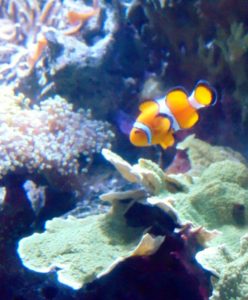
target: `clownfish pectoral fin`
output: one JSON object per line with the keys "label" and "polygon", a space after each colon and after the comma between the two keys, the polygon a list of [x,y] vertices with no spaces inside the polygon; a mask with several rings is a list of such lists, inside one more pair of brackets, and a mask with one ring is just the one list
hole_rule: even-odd
{"label": "clownfish pectoral fin", "polygon": [[199,108],[215,104],[217,97],[217,93],[214,87],[211,86],[207,81],[203,80],[199,81],[198,81],[196,85],[192,94],[189,99],[191,103],[195,108]]}
{"label": "clownfish pectoral fin", "polygon": [[163,140],[161,140],[159,144],[160,144],[163,149],[166,149],[174,144],[175,140],[171,131],[169,132],[168,132]]}
{"label": "clownfish pectoral fin", "polygon": [[156,102],[152,101],[153,100],[150,100],[146,101],[140,104],[139,106],[139,110],[142,112],[143,112],[152,108],[155,106],[157,107],[157,106]]}

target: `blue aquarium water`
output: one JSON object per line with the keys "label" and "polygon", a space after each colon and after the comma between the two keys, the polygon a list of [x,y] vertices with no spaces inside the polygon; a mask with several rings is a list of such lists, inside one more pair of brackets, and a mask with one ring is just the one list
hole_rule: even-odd
{"label": "blue aquarium water", "polygon": [[243,0],[4,0],[0,2],[0,280],[0,300],[248,300],[248,176],[247,156],[248,114],[248,4]]}

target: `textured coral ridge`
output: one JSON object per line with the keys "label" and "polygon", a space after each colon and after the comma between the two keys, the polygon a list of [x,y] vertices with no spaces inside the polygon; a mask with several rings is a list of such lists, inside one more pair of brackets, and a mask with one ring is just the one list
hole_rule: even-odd
{"label": "textured coral ridge", "polygon": [[77,174],[79,170],[78,158],[80,154],[90,157],[95,152],[99,152],[103,146],[109,146],[109,142],[113,135],[106,122],[92,120],[89,112],[82,110],[73,113],[73,106],[64,99],[58,96],[42,101],[39,106],[36,105],[30,108],[29,103],[30,101],[20,94],[16,96],[10,88],[5,87],[1,87],[0,96],[0,104],[1,108],[0,121],[0,178],[9,172],[18,171],[22,169],[32,172],[41,171],[43,172],[52,171],[61,175]]}

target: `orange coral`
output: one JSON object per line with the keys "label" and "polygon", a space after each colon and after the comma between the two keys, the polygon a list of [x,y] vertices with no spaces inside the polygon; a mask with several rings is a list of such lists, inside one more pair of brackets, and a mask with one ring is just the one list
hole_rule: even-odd
{"label": "orange coral", "polygon": [[[82,10],[80,11],[72,10],[68,10],[66,17],[67,17],[67,21],[72,25],[72,27],[64,31],[64,34],[68,35],[72,35],[78,32],[86,21],[92,17],[97,15],[98,14],[100,10],[98,0],[94,0],[92,8],[90,8],[86,11]],[[48,42],[44,34],[41,34],[36,44],[34,44],[33,48],[30,55],[28,59],[28,63],[31,69],[32,69],[41,56],[42,53],[45,47],[47,46]],[[55,2],[56,1],[52,0],[46,4],[40,17],[40,19],[41,23],[45,23],[49,16],[51,11],[53,8]]]}
{"label": "orange coral", "polygon": [[67,14],[67,18],[69,23],[75,27],[73,27],[64,32],[65,34],[70,35],[74,34],[80,30],[80,29],[87,20],[94,16],[98,15],[98,14],[100,11],[99,4],[98,0],[94,0],[92,8],[90,8],[86,11],[81,11],[69,10]]}
{"label": "orange coral", "polygon": [[31,71],[32,67],[33,68],[36,63],[40,58],[44,50],[48,43],[47,39],[46,38],[42,33],[38,38],[37,43],[33,44],[30,50],[30,52],[27,61]]}

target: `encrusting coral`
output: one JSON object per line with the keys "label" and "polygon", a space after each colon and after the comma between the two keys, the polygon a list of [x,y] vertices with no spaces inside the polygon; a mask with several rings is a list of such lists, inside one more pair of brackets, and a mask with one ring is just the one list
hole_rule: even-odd
{"label": "encrusting coral", "polygon": [[100,152],[102,147],[108,146],[113,136],[108,123],[101,121],[92,120],[89,111],[80,110],[73,112],[73,106],[64,99],[58,96],[42,101],[39,106],[35,105],[31,108],[29,105],[30,100],[26,99],[22,94],[15,95],[11,88],[1,87],[0,96],[0,104],[1,108],[0,119],[0,178],[8,173],[23,169],[31,173],[38,171],[42,172],[51,171],[61,175],[76,174],[79,172],[79,165],[78,160],[80,153],[89,158],[95,152]]}

